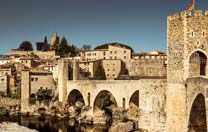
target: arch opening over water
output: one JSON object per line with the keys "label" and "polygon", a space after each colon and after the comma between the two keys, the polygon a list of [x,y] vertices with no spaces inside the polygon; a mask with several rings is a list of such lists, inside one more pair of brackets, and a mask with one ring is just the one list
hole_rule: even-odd
{"label": "arch opening over water", "polygon": [[200,94],[195,98],[195,99],[192,105],[190,113],[188,128],[188,132],[207,132],[206,114],[205,98],[204,95]]}
{"label": "arch opening over water", "polygon": [[117,107],[117,103],[115,98],[112,93],[111,93],[108,91],[104,90],[100,92],[99,93],[96,97],[94,103],[93,110],[95,111],[100,110],[104,110],[109,109],[115,107]]}
{"label": "arch opening over water", "polygon": [[139,90],[138,90],[134,92],[130,98],[129,103],[129,113],[130,119],[132,117],[133,118],[137,118],[139,115]]}
{"label": "arch opening over water", "polygon": [[79,91],[75,89],[71,91],[68,96],[68,103],[71,107],[72,106],[76,104],[76,102],[80,102],[84,104],[85,104],[84,99],[80,91]]}

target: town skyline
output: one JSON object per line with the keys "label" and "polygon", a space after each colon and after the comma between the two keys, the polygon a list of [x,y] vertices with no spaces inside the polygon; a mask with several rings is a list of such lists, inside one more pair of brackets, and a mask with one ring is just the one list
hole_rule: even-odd
{"label": "town skyline", "polygon": [[[132,47],[136,52],[158,50],[165,51],[166,47],[166,16],[179,10],[185,9],[186,5],[192,1],[166,1],[162,0],[150,1],[151,0],[143,1],[137,1],[127,2],[123,0],[117,1],[118,0],[101,2],[99,3],[94,1],[86,2],[77,1],[77,2],[63,0],[58,2],[52,2],[48,5],[48,1],[41,2],[39,1],[33,2],[29,1],[21,2],[21,5],[15,2],[2,2],[0,10],[0,16],[2,20],[0,24],[0,42],[2,46],[0,50],[1,54],[8,52],[12,48],[16,48],[23,41],[27,40],[32,42],[34,47],[36,42],[43,41],[44,36],[51,37],[52,32],[57,32],[60,37],[65,36],[69,43],[73,44],[79,47],[85,44],[89,44],[93,47],[104,43],[117,42],[126,44]],[[204,10],[208,2],[204,1],[197,1],[196,6]],[[5,12],[9,12],[6,16]]]}

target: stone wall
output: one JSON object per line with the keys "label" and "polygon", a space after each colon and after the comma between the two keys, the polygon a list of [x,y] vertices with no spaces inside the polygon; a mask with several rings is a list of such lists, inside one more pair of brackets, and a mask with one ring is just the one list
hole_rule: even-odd
{"label": "stone wall", "polygon": [[155,77],[159,76],[166,77],[167,75],[167,66],[166,62],[167,60],[166,55],[161,55],[163,56],[157,55],[158,56],[150,55],[143,55],[136,59],[131,59],[131,61],[130,62],[126,64],[129,72],[130,77],[131,76],[141,76],[139,77],[148,76],[155,76]]}
{"label": "stone wall", "polygon": [[122,61],[120,60],[114,60],[108,59],[110,60],[103,60],[102,63],[104,70],[106,78],[107,79],[115,79],[119,77],[121,71],[122,65]]}
{"label": "stone wall", "polygon": [[0,76],[0,92],[3,93],[5,94],[3,95],[7,95],[9,91],[8,92],[9,88],[9,84],[10,80],[9,82],[9,76],[7,75],[3,75],[5,76]]}
{"label": "stone wall", "polygon": [[39,89],[50,89],[55,90],[56,88],[55,81],[54,81],[52,73],[30,73],[30,81],[31,85],[30,90],[31,95],[32,93],[36,93]]}
{"label": "stone wall", "polygon": [[18,99],[12,99],[8,97],[0,97],[0,107],[4,107],[8,109],[10,109],[11,106],[19,106],[20,104],[20,100]]}
{"label": "stone wall", "polygon": [[[195,52],[200,52],[207,56],[208,47],[207,45],[208,41],[207,37],[208,29],[207,24],[208,26],[208,11],[203,12],[199,10],[194,10],[190,11],[186,10],[179,13],[169,16],[167,21],[168,25],[167,29],[167,33],[168,61],[167,79],[168,83],[167,92],[167,126],[166,131],[174,132],[179,131],[187,131],[188,124],[187,121],[187,115],[188,111],[186,99],[187,97],[187,93],[186,88],[184,83],[189,76],[190,75],[189,71],[190,67],[190,56]],[[176,124],[177,122],[177,127],[172,127]]]}
{"label": "stone wall", "polygon": [[55,51],[24,51],[12,50],[7,54],[12,55],[22,55],[20,56],[25,55],[29,55],[33,53],[38,56],[42,59],[55,59],[56,55],[55,56]]}

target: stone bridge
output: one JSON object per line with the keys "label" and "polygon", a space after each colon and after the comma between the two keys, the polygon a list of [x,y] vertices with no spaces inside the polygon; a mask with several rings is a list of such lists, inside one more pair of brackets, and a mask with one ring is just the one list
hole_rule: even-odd
{"label": "stone bridge", "polygon": [[165,98],[166,79],[141,79],[139,80],[73,80],[67,81],[67,85],[65,95],[60,95],[64,98],[60,99],[70,104],[70,102],[74,103],[73,99],[77,100],[83,98],[84,104],[92,108],[90,112],[93,117],[95,112],[96,102],[101,98],[100,94],[105,93],[110,93],[115,100],[116,107],[122,107],[128,110],[130,102],[134,103],[138,107],[139,115],[138,121],[141,128],[151,131],[165,129]]}
{"label": "stone bridge", "polygon": [[[167,89],[169,84],[166,78],[160,78],[154,79],[148,78],[136,80],[75,80],[68,80],[68,74],[67,63],[63,63],[59,64],[62,66],[62,70],[58,72],[60,72],[58,88],[59,88],[59,101],[66,103],[73,103],[77,100],[81,98],[85,105],[91,106],[91,115],[93,115],[95,111],[96,106],[98,99],[105,96],[98,96],[103,93],[107,93],[112,95],[114,101],[117,107],[122,107],[128,110],[130,102],[133,102],[137,107],[139,111],[139,117],[138,119],[140,127],[152,132],[161,131],[165,131],[165,125],[167,128],[167,114],[169,110],[171,110],[171,114],[182,120],[183,125],[185,129],[180,131],[191,131],[193,127],[200,132],[206,132],[207,130],[208,100],[206,99],[208,96],[208,79],[204,76],[193,77],[188,79],[182,83],[178,84],[170,84],[173,86],[171,91],[175,95],[170,97],[176,105],[172,106],[178,106],[178,104],[185,104],[180,107],[181,108],[175,107],[168,108],[167,99],[171,99],[170,98],[167,93]],[[176,91],[177,86],[181,87],[181,91]],[[177,114],[180,111],[185,114]],[[76,74],[73,70],[73,74]],[[77,78],[74,75],[73,78]],[[174,96],[177,98],[172,98]]]}
{"label": "stone bridge", "polygon": [[[130,103],[134,103],[139,113],[139,117],[135,118],[138,120],[140,128],[142,128],[152,132],[161,131],[165,131],[169,125],[167,124],[168,118],[168,113],[176,119],[180,121],[181,126],[184,128],[179,131],[187,132],[193,128],[200,132],[207,132],[208,112],[208,78],[205,76],[201,76],[189,78],[185,81],[179,84],[171,84],[171,90],[169,86],[169,93],[167,91],[169,84],[166,78],[158,78],[150,79],[152,78],[147,78],[136,80],[70,80],[68,78],[68,63],[61,63],[59,69],[59,79],[58,81],[59,99],[60,102],[65,103],[72,104],[81,99],[87,107],[89,105],[92,109],[88,113],[93,116],[96,108],[99,108],[99,100],[101,105],[102,103],[101,99],[107,95],[111,95],[112,99],[114,103],[117,107],[122,107],[126,109],[130,108]],[[30,79],[28,71],[22,71],[21,94],[21,111],[26,112],[31,110],[31,105],[29,104],[30,90]],[[167,99],[170,101],[171,98],[173,107],[168,107]],[[172,94],[170,99],[170,93]],[[73,72],[73,74],[77,72]]]}
{"label": "stone bridge", "polygon": [[75,90],[79,91],[80,93],[83,97],[85,104],[93,107],[94,109],[94,103],[98,95],[104,91],[106,91],[113,95],[114,98],[118,107],[123,107],[127,108],[129,107],[129,103],[131,99],[135,93],[139,94],[138,98],[139,106],[142,108],[147,109],[151,109],[151,103],[149,102],[154,95],[158,97],[156,97],[159,101],[162,101],[165,90],[164,88],[165,80],[155,79],[145,79],[141,80],[105,80],[101,81],[97,80],[89,81],[68,81],[67,90],[67,97],[66,95],[67,99],[71,93]]}

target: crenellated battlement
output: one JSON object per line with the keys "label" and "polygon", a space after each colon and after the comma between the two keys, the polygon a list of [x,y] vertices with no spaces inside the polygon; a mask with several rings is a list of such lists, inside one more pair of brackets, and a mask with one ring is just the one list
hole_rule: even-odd
{"label": "crenellated battlement", "polygon": [[184,10],[184,11],[177,13],[171,14],[173,15],[168,16],[168,20],[183,19],[183,18],[194,17],[207,16],[208,18],[208,10],[203,11],[201,10],[194,10],[192,11],[188,10]]}

